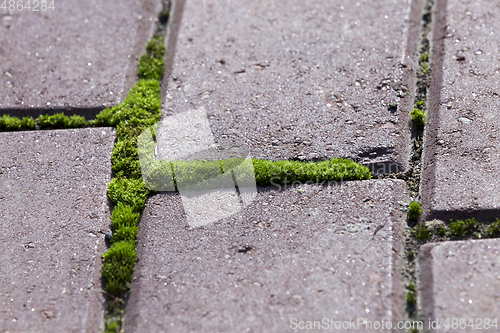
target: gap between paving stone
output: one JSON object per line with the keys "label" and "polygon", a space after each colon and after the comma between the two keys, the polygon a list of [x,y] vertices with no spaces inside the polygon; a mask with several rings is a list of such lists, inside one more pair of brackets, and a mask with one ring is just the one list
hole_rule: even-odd
{"label": "gap between paving stone", "polygon": [[[424,210],[423,221],[420,225],[427,234],[420,232],[419,237],[425,238],[415,242],[415,235],[412,236],[409,246],[414,252],[412,263],[418,258],[418,289],[414,293],[418,293],[418,308],[413,318],[418,318],[425,321],[428,328],[428,320],[444,319],[440,322],[441,326],[446,318],[461,318],[473,315],[477,318],[492,317],[498,312],[485,304],[490,304],[491,294],[478,287],[472,288],[470,273],[466,273],[470,265],[474,265],[475,276],[474,285],[480,285],[483,279],[491,279],[491,270],[485,270],[483,265],[496,265],[488,260],[478,265],[464,258],[471,258],[471,251],[475,253],[481,248],[485,256],[494,252],[499,240],[477,240],[457,241],[463,238],[491,236],[488,228],[493,226],[489,221],[500,216],[498,209],[487,209],[476,207],[470,210],[458,209],[450,209],[438,210],[435,202],[445,198],[433,198],[436,194],[434,187],[444,179],[436,179],[439,167],[436,159],[440,159],[443,153],[438,138],[442,130],[442,120],[448,116],[440,112],[442,95],[446,88],[444,67],[451,56],[445,47],[451,36],[447,36],[447,15],[454,15],[460,10],[448,1],[437,0],[433,12],[433,17],[431,58],[433,66],[427,106],[428,118],[425,134],[424,166],[422,172],[421,194]],[[464,302],[463,298],[456,296],[459,289],[462,297],[467,293],[472,301],[472,293],[468,292],[471,288],[482,293],[481,299],[474,298],[475,308],[464,309],[467,305],[457,303],[457,297],[459,301]],[[450,236],[452,227],[457,232],[458,222],[465,224],[469,223],[473,227],[465,227],[465,236],[454,238]],[[424,244],[419,252],[418,246],[429,241],[442,241],[453,240],[453,242]],[[437,220],[450,218],[463,220],[450,223]],[[483,223],[478,223],[473,220],[465,220],[477,217]],[[453,14],[448,10],[447,6],[453,6]],[[415,268],[413,264],[412,275],[415,277]],[[460,61],[458,54],[453,61]],[[435,331],[444,331],[443,326]],[[451,269],[453,277],[448,276]],[[446,72],[457,72],[453,69]],[[453,27],[457,34],[461,33]],[[463,7],[472,10],[467,5]],[[474,237],[475,231],[479,235]]]}

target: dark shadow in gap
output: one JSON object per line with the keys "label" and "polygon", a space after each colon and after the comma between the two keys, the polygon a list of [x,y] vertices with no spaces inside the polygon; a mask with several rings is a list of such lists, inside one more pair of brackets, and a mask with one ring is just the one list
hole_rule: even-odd
{"label": "dark shadow in gap", "polygon": [[28,107],[22,108],[10,108],[0,109],[0,116],[7,115],[20,118],[27,117],[32,117],[35,119],[42,115],[53,115],[59,113],[63,113],[67,116],[77,115],[85,117],[86,120],[91,120],[95,119],[97,114],[107,107],[100,106],[98,107],[66,107],[44,108],[32,108]]}

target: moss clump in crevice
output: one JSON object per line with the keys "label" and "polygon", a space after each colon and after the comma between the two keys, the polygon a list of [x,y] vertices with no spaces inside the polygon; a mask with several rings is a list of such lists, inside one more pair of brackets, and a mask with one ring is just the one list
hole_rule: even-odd
{"label": "moss clump in crevice", "polygon": [[407,306],[407,310],[410,315],[411,316],[415,314],[417,301],[416,292],[416,288],[414,283],[409,283],[408,288],[406,300]]}
{"label": "moss clump in crevice", "polygon": [[414,110],[410,111],[411,118],[413,123],[417,129],[421,130],[424,128],[425,124],[425,120],[426,116],[425,115],[425,111],[422,110],[417,108],[414,108]]}
{"label": "moss clump in crevice", "polygon": [[417,201],[412,201],[409,206],[409,210],[407,214],[408,220],[413,223],[417,222],[418,219],[422,211],[420,203]]}
{"label": "moss clump in crevice", "polygon": [[105,284],[105,289],[110,295],[117,296],[121,296],[128,288],[128,284],[130,281],[135,267],[136,255],[134,241],[122,241],[113,243],[107,252],[103,254],[103,258],[102,277]]}
{"label": "moss clump in crevice", "polygon": [[145,203],[149,194],[149,190],[145,186],[142,179],[129,179],[122,177],[120,173],[117,177],[113,178],[111,182],[108,187],[108,195],[112,202],[116,204],[121,203],[132,207],[136,211],[142,211],[145,205]]}
{"label": "moss clump in crevice", "polygon": [[496,221],[489,225],[487,232],[488,237],[500,237],[500,219],[497,218]]}
{"label": "moss clump in crevice", "polygon": [[420,223],[416,225],[413,230],[413,233],[416,239],[421,242],[424,242],[429,240],[431,236],[431,232],[430,231],[425,224],[426,223]]}
{"label": "moss clump in crevice", "polygon": [[119,333],[119,332],[121,321],[119,318],[114,318],[107,321],[106,320],[105,327],[105,332],[103,333]]}
{"label": "moss clump in crevice", "polygon": [[280,184],[290,184],[294,182],[312,182],[337,181],[360,180],[371,179],[371,174],[368,168],[351,160],[343,158],[334,158],[329,160],[318,162],[305,162],[282,160],[284,161],[271,161],[258,159],[254,159],[253,163],[257,185]]}
{"label": "moss clump in crevice", "polygon": [[35,130],[37,125],[41,129],[55,129],[78,128],[89,126],[89,122],[84,117],[77,115],[73,115],[68,117],[62,113],[51,115],[47,114],[45,115],[41,115],[36,120],[31,117],[23,117],[22,119],[5,115],[0,117],[0,131],[12,131]]}
{"label": "moss clump in crevice", "polygon": [[16,117],[12,117],[8,115],[4,115],[0,117],[0,131],[11,131],[30,130],[34,130],[35,128],[35,122],[32,117],[25,117],[21,119]]}
{"label": "moss clump in crevice", "polygon": [[420,55],[420,61],[419,59],[420,66],[421,66],[423,70],[425,75],[428,75],[428,68],[429,54],[429,50],[426,51],[426,52]]}
{"label": "moss clump in crevice", "polygon": [[479,225],[477,221],[473,218],[472,219],[460,220],[455,221],[451,220],[448,226],[449,227],[450,235],[453,238],[464,237],[468,235],[472,235],[479,229]]}
{"label": "moss clump in crevice", "polygon": [[160,89],[159,80],[141,79],[136,84],[130,91],[123,103],[111,108],[106,109],[100,112],[92,122],[92,125],[101,126],[127,126],[129,122],[139,125],[153,124],[160,120],[160,115],[161,98],[159,97]]}
{"label": "moss clump in crevice", "polygon": [[122,103],[114,107],[103,110],[91,124],[95,126],[116,126],[117,141],[112,152],[112,167],[115,175],[108,187],[108,196],[115,205],[111,218],[112,222],[113,235],[110,240],[111,246],[103,256],[102,276],[105,290],[112,299],[107,299],[108,308],[106,318],[106,332],[118,332],[121,328],[121,319],[126,304],[121,300],[129,290],[129,285],[134,271],[136,259],[135,244],[138,228],[138,221],[140,213],[143,209],[150,192],[145,186],[141,174],[137,149],[137,138],[144,130],[159,121],[161,114],[160,81],[164,68],[164,58],[165,51],[162,37],[154,37],[147,45],[146,54],[141,57],[139,67],[139,79]]}
{"label": "moss clump in crevice", "polygon": [[446,228],[442,226],[439,226],[437,230],[437,234],[441,237],[445,237],[447,232]]}
{"label": "moss clump in crevice", "polygon": [[[317,162],[305,162],[284,160],[280,161],[275,161],[256,159],[252,159],[253,167],[253,174],[251,168],[243,168],[238,171],[238,178],[240,182],[249,183],[255,178],[256,184],[260,186],[273,185],[290,185],[294,183],[319,183],[371,179],[371,174],[368,168],[348,159],[335,158],[329,160]],[[170,188],[178,190],[177,185],[188,186],[192,189],[199,188],[222,188],[235,185],[227,183],[227,179],[218,177],[222,174],[230,172],[245,160],[239,158],[210,161],[177,161],[173,162],[163,161],[158,161],[142,166],[149,171],[145,180],[149,188],[154,188],[159,182],[163,182],[163,188]],[[134,161],[127,165],[133,167],[134,173],[140,174],[139,166]],[[124,148],[117,144],[117,153],[128,156],[123,152]],[[173,179],[175,186],[170,186]],[[115,164],[118,168],[121,164]],[[126,169],[120,166],[120,170]],[[137,150],[132,153],[137,154]],[[121,160],[129,159],[126,157]]]}
{"label": "moss clump in crevice", "polygon": [[164,41],[163,37],[155,36],[147,45],[146,50],[146,54],[144,54],[140,57],[139,64],[138,74],[141,79],[147,79],[160,80],[164,70],[164,63],[163,59],[165,54]]}

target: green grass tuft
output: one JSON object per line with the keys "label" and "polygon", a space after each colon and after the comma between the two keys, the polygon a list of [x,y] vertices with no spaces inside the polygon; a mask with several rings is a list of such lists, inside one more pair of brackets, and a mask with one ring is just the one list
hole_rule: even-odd
{"label": "green grass tuft", "polygon": [[412,201],[409,206],[409,210],[407,216],[409,221],[412,222],[416,222],[418,219],[422,211],[420,203],[417,201]]}
{"label": "green grass tuft", "polygon": [[133,272],[135,267],[136,254],[133,242],[123,241],[114,243],[107,252],[103,254],[103,259],[102,276],[105,283],[105,290],[110,294],[117,297],[121,296],[124,291],[128,289],[128,283],[131,281]]}
{"label": "green grass tuft", "polygon": [[464,237],[468,235],[472,235],[474,232],[478,230],[479,225],[477,221],[473,218],[472,219],[460,220],[455,221],[451,220],[450,221],[449,228],[451,237],[454,238],[460,237]]}
{"label": "green grass tuft", "polygon": [[410,111],[410,113],[412,121],[417,128],[419,129],[423,129],[425,125],[425,120],[426,116],[424,111],[417,108],[416,108],[412,111]]}

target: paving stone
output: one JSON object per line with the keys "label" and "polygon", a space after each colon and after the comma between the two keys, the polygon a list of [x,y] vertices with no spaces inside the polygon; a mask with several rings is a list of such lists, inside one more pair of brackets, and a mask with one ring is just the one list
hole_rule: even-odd
{"label": "paving stone", "polygon": [[3,332],[97,332],[103,330],[103,301],[100,277],[101,255],[105,250],[104,232],[110,225],[107,197],[107,185],[111,179],[111,153],[115,138],[114,129],[108,128],[0,133],[0,262],[0,326]]}
{"label": "paving stone", "polygon": [[[498,332],[498,328],[484,326],[486,317],[490,320],[490,325],[496,318],[499,325],[500,319],[500,239],[495,239],[483,240],[459,241],[424,245],[421,249],[420,270],[419,302],[425,319],[431,321],[431,328],[438,332],[475,332],[479,330],[489,332]],[[469,320],[474,319],[470,326],[454,329],[444,325],[448,318],[451,326],[453,318],[461,319],[465,318],[469,324]],[[429,321],[424,325],[429,328]]]}
{"label": "paving stone", "polygon": [[54,1],[55,9],[34,12],[33,2],[31,10],[13,11],[11,16],[8,11],[0,10],[0,89],[2,93],[0,97],[0,114],[7,113],[20,116],[28,114],[38,116],[41,112],[76,109],[88,116],[93,115],[99,110],[105,107],[115,105],[122,101],[136,80],[137,66],[137,59],[144,51],[145,44],[152,35],[155,27],[154,19],[159,9],[160,2],[152,0],[142,1],[85,1],[71,0],[59,1]]}
{"label": "paving stone", "polygon": [[[415,75],[415,62],[422,1],[358,1],[274,1],[264,0],[242,1],[185,1],[170,78],[165,78],[164,115],[170,115],[187,112],[206,112],[216,144],[244,144],[250,147],[252,155],[257,158],[288,159],[322,159],[336,157],[348,157],[367,164],[386,166],[381,172],[398,169],[404,169],[408,166],[409,138],[408,113],[413,102]],[[397,110],[388,108],[391,102],[400,103]]]}
{"label": "paving stone", "polygon": [[126,332],[289,332],[292,318],[303,321],[328,319],[341,320],[364,318],[371,320],[394,320],[402,317],[404,310],[404,296],[399,274],[405,219],[397,200],[407,200],[404,182],[397,180],[352,181],[337,186],[302,185],[298,188],[263,188],[251,204],[231,217],[224,218],[215,223],[196,228],[189,227],[180,196],[176,194],[159,194],[149,199],[140,222],[137,252],[139,257],[125,320]]}
{"label": "paving stone", "polygon": [[421,186],[421,194],[424,205],[424,214],[428,219],[437,218],[447,219],[454,218],[475,217],[489,219],[500,216],[500,184],[497,179],[500,169],[500,116],[498,112],[500,101],[496,93],[500,90],[498,55],[500,39],[495,33],[500,27],[500,7],[494,2],[484,1],[450,0],[438,2],[438,13],[434,30],[434,38],[435,52],[432,56],[433,67],[429,103],[429,118],[426,131],[424,165]]}

